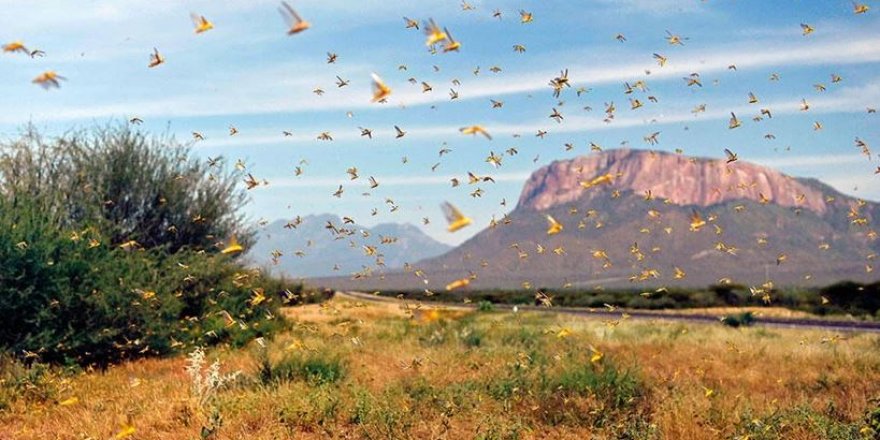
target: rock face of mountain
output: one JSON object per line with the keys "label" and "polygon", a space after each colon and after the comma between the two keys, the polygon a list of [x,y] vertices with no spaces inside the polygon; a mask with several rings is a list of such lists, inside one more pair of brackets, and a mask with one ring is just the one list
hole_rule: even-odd
{"label": "rock face of mountain", "polygon": [[621,149],[597,155],[580,157],[572,160],[555,162],[534,172],[526,183],[519,201],[520,209],[544,210],[577,201],[586,195],[581,182],[598,176],[611,175],[614,188],[631,190],[640,193],[650,191],[654,198],[665,199],[676,205],[706,207],[735,200],[759,201],[765,198],[774,204],[784,207],[808,209],[819,214],[825,214],[829,208],[822,191],[796,179],[765,167],[739,161],[729,164],[724,161],[699,159],[678,155]]}
{"label": "rock face of mountain", "polygon": [[[301,223],[294,225],[282,220],[271,223],[259,231],[255,245],[249,251],[247,257],[253,264],[269,268],[272,272],[292,277],[308,278],[350,274],[361,270],[365,267],[376,267],[377,263],[384,264],[384,271],[402,268],[406,262],[412,262],[439,255],[449,250],[449,246],[432,239],[415,226],[408,224],[385,223],[368,228],[352,224],[346,224],[337,216],[326,214],[303,217]],[[376,248],[374,255],[368,255],[364,246]],[[328,222],[338,229],[339,235],[327,228]]]}
{"label": "rock face of mountain", "polygon": [[[585,286],[628,287],[636,289],[686,285],[703,286],[723,280],[756,286],[771,281],[777,286],[827,284],[841,280],[874,281],[880,272],[875,256],[880,250],[880,241],[875,230],[880,214],[880,205],[848,197],[814,179],[794,178],[768,168],[740,161],[731,162],[636,150],[615,150],[553,163],[534,172],[525,185],[516,208],[505,219],[485,229],[452,251],[416,264],[425,275],[420,279],[412,272],[358,281],[373,288],[415,288],[426,283],[431,288],[441,288],[451,280],[472,277],[471,286],[495,288]],[[564,224],[562,233],[547,235],[547,214]],[[691,217],[695,211],[707,222],[694,230],[691,226]],[[585,189],[580,182],[595,183]]]}

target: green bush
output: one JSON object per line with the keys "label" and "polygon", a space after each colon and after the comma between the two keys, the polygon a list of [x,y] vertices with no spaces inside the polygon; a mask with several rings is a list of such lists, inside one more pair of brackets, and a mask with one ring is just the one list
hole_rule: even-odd
{"label": "green bush", "polygon": [[488,301],[482,300],[484,301],[479,301],[477,305],[477,311],[482,312],[491,312],[495,309],[494,308],[493,304],[489,301]]}
{"label": "green bush", "polygon": [[71,132],[56,138],[46,138],[31,126],[16,140],[0,144],[0,193],[12,202],[28,201],[36,204],[63,228],[98,228],[114,246],[134,239],[144,248],[164,247],[170,253],[183,249],[214,249],[217,242],[235,233],[243,245],[251,243],[252,230],[246,226],[240,208],[247,200],[246,190],[240,185],[244,174],[236,169],[227,170],[222,158],[209,162],[193,157],[190,144],[182,144],[169,136],[149,136],[126,125],[110,125],[89,130]]}
{"label": "green bush", "polygon": [[867,435],[860,434],[860,424],[851,422],[835,412],[833,406],[829,405],[824,411],[819,411],[807,406],[798,406],[774,411],[770,413],[757,416],[746,410],[742,415],[739,422],[735,426],[736,438],[748,438],[758,440],[780,440],[794,438],[796,433],[805,438],[818,438],[830,440],[870,439],[875,437],[868,430]]}
{"label": "green bush", "polygon": [[867,435],[871,435],[880,437],[880,398],[873,398],[868,400],[870,405],[866,411],[864,419],[864,425],[860,431]]}
{"label": "green bush", "polygon": [[[570,425],[599,427],[604,426],[626,427],[628,431],[643,431],[647,428],[638,422],[645,419],[650,402],[648,389],[636,370],[620,368],[607,358],[595,364],[577,347],[561,355],[563,360],[558,362],[539,349],[508,363],[505,370],[486,381],[483,386],[487,396],[495,400],[508,410],[517,406],[541,408],[532,415],[542,422],[555,426]],[[632,438],[624,434],[612,438]]]}
{"label": "green bush", "polygon": [[261,360],[258,373],[261,383],[266,384],[295,380],[302,380],[311,384],[320,385],[333,384],[343,379],[346,373],[343,360],[335,354],[316,353],[296,353],[287,355],[274,364],[267,358]]}
{"label": "green bush", "polygon": [[823,304],[814,306],[813,312],[819,314],[845,313],[857,316],[862,315],[875,315],[880,316],[880,282],[865,285],[852,282],[842,282],[826,287],[820,290],[821,296],[827,298],[829,304]]}
{"label": "green bush", "polygon": [[308,298],[295,285],[292,293],[284,281],[263,278],[258,271],[247,269],[219,252],[217,244],[234,233],[246,241],[250,235],[238,211],[246,195],[236,186],[237,176],[191,158],[189,147],[167,138],[151,138],[122,126],[68,135],[48,142],[31,129],[20,140],[0,145],[0,310],[5,322],[0,328],[0,347],[20,357],[33,352],[41,362],[104,366],[122,359],[164,354],[189,347],[227,342],[240,346],[283,325],[276,311],[283,299],[302,301]]}
{"label": "green bush", "polygon": [[750,326],[754,324],[755,320],[754,315],[750,312],[745,312],[738,314],[724,317],[721,321],[724,325],[736,328],[743,326]]}
{"label": "green bush", "polygon": [[[630,289],[584,290],[575,288],[552,290],[553,306],[572,307],[603,308],[606,304],[617,307],[650,310],[719,307],[785,307],[790,309],[806,311],[822,315],[845,314],[874,319],[880,318],[880,282],[865,284],[850,282],[842,282],[830,286],[819,288],[794,288],[768,289],[772,301],[766,304],[761,295],[753,295],[747,286],[735,285],[714,285],[703,288],[672,287],[659,290],[647,289]],[[518,289],[511,290],[499,289],[469,291],[468,296],[477,306],[479,311],[483,303],[515,305],[533,303],[535,291]],[[420,291],[402,291],[384,290],[379,293],[384,296],[393,297],[400,295],[414,301],[437,301],[453,303],[461,303],[461,297],[459,292],[435,292],[430,296]],[[829,300],[823,305],[822,296]]]}
{"label": "green bush", "polygon": [[644,388],[641,382],[632,371],[620,369],[608,362],[601,369],[590,363],[575,363],[561,372],[557,377],[551,379],[546,385],[548,391],[560,391],[586,395],[597,395],[604,399],[615,409],[624,407],[643,394]]}
{"label": "green bush", "polygon": [[484,341],[485,335],[482,330],[480,330],[471,326],[467,326],[458,331],[458,336],[461,343],[467,347],[472,348],[480,347]]}
{"label": "green bush", "polygon": [[[103,237],[92,231],[74,240],[35,209],[20,205],[12,209],[0,209],[0,280],[0,313],[8,318],[0,330],[0,345],[20,355],[27,351],[39,354],[41,361],[105,365],[118,359],[169,353],[176,348],[196,344],[208,344],[229,340],[243,342],[269,333],[280,325],[280,319],[267,320],[278,307],[281,285],[278,281],[262,279],[257,272],[243,270],[226,256],[185,251],[169,254],[159,250],[128,251],[110,247]],[[250,300],[260,288],[267,300],[255,305]],[[229,326],[227,315],[236,322]],[[5,208],[9,203],[0,201],[0,207]]]}
{"label": "green bush", "polygon": [[42,403],[57,399],[59,395],[59,373],[46,364],[33,362],[28,364],[6,355],[0,355],[0,411],[6,410],[15,400],[23,399],[29,402]]}

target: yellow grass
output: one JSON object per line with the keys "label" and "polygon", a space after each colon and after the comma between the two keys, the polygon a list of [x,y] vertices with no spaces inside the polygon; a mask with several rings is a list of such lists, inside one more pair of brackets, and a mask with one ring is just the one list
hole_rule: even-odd
{"label": "yellow grass", "polygon": [[[243,350],[214,349],[208,357],[222,360],[222,371],[242,370],[243,377],[217,394],[217,405],[224,421],[215,438],[226,439],[341,438],[591,438],[616,438],[627,433],[638,438],[698,439],[745,438],[816,439],[856,432],[865,427],[865,412],[879,405],[869,400],[880,395],[880,337],[869,334],[840,334],[827,331],[753,328],[733,329],[725,326],[624,320],[618,323],[563,315],[500,312],[479,314],[458,309],[404,310],[396,303],[365,303],[337,298],[325,304],[286,309],[292,328],[268,342],[266,351],[274,364],[286,357],[339,358],[346,372],[342,379],[325,385],[298,377],[261,384],[257,379],[260,349],[256,344]],[[0,416],[0,439],[105,439],[114,437],[127,423],[137,430],[129,439],[197,439],[206,416],[191,399],[185,357],[131,362],[110,369],[73,375],[56,384],[55,394],[50,400],[17,399]],[[575,363],[589,373],[630,370],[637,379],[638,393],[616,407],[602,392],[540,388],[540,375],[562,384]],[[604,355],[592,365],[590,346]],[[514,382],[519,376],[531,378],[532,382]],[[74,403],[58,404],[72,397],[79,399]]]}
{"label": "yellow grass", "polygon": [[[659,310],[655,313],[664,314],[703,315],[708,315],[720,317],[736,315],[747,312],[752,313],[755,317],[790,318],[794,319],[811,318],[819,319],[824,318],[804,311],[794,310],[783,307],[755,307],[719,307],[699,308],[671,309]],[[829,319],[827,316],[823,319]]]}

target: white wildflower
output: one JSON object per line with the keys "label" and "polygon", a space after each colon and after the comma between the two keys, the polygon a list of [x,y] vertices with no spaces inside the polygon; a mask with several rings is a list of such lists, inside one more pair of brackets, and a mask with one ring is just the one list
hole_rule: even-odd
{"label": "white wildflower", "polygon": [[188,355],[186,371],[191,380],[191,394],[198,401],[199,407],[203,407],[213,398],[217,391],[227,384],[235,380],[241,373],[241,371],[237,371],[224,375],[220,371],[221,366],[219,360],[215,360],[209,367],[205,368],[206,360],[206,356],[203,348],[198,347]]}

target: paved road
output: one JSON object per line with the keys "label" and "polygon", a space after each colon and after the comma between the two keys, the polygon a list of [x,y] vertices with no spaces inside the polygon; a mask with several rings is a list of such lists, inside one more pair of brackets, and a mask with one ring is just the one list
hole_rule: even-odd
{"label": "paved road", "polygon": [[[558,307],[547,308],[528,305],[519,305],[518,309],[548,313],[560,313],[588,317],[608,319],[619,319],[624,312],[628,314],[631,319],[670,321],[713,324],[719,323],[719,317],[711,315],[700,315],[676,313],[661,313],[649,311],[629,310],[614,312],[602,309],[589,310],[584,308]],[[853,332],[865,332],[880,333],[880,322],[845,321],[841,320],[827,320],[811,318],[795,318],[755,317],[754,325],[773,327]],[[352,291],[340,292],[335,295],[346,298],[365,301],[399,303],[399,299]],[[420,301],[423,303],[440,306],[476,309],[475,304],[456,304]],[[494,308],[511,310],[513,305],[495,304]]]}

